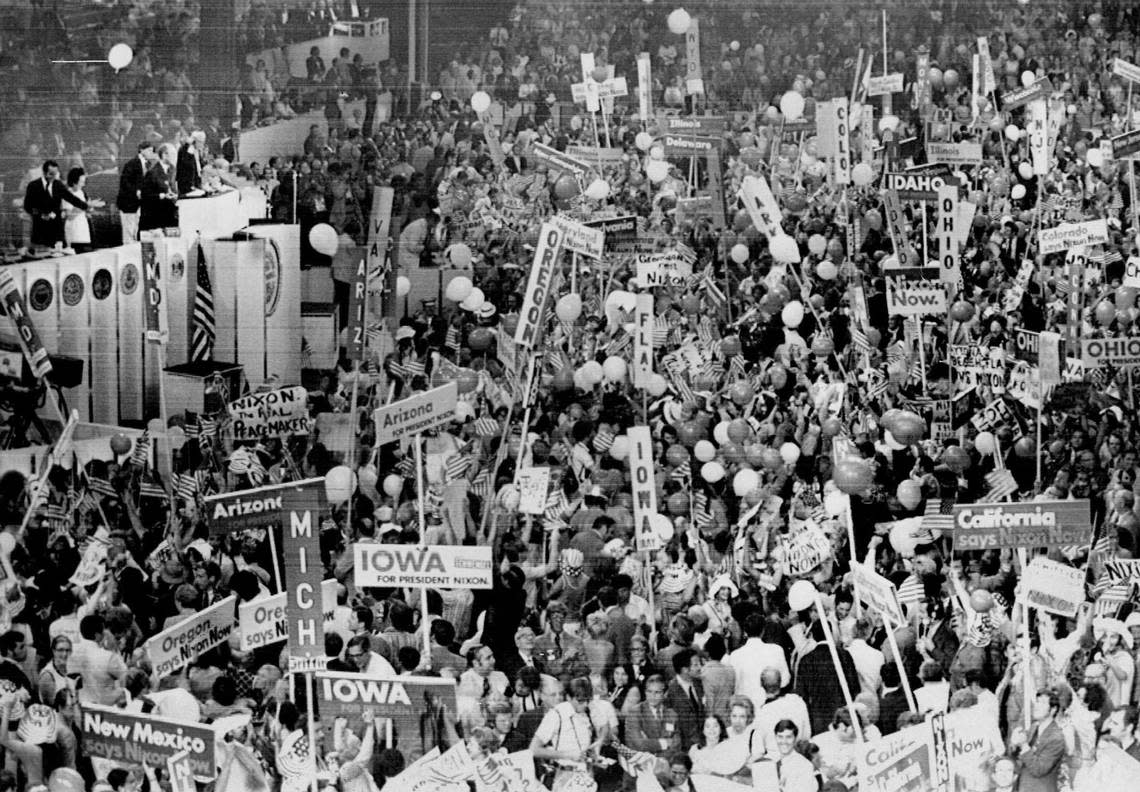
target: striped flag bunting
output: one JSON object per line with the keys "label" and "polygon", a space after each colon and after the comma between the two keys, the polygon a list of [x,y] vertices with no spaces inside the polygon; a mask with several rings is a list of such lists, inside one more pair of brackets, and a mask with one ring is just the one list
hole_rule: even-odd
{"label": "striped flag bunting", "polygon": [[445,472],[447,481],[452,482],[458,481],[464,478],[468,470],[471,460],[461,455],[453,455],[446,460],[445,467]]}
{"label": "striped flag bunting", "polygon": [[474,428],[476,436],[481,437],[491,437],[497,435],[501,428],[498,421],[488,416],[484,416],[476,420],[474,424]]}
{"label": "striped flag bunting", "polygon": [[388,362],[388,370],[390,374],[406,383],[411,381],[412,374],[409,368],[405,365],[394,359]]}
{"label": "striped flag bunting", "polygon": [[922,582],[917,576],[912,574],[905,579],[898,589],[898,598],[901,605],[914,606],[919,605],[925,602],[925,594]]}
{"label": "striped flag bunting", "polygon": [[865,332],[855,326],[851,326],[850,331],[852,345],[861,353],[870,354],[872,347],[869,338]]}
{"label": "striped flag bunting", "polygon": [[745,363],[742,355],[733,355],[729,361],[729,375],[730,379],[746,379]]}
{"label": "striped flag bunting", "polygon": [[921,526],[924,531],[932,532],[936,530],[947,532],[953,531],[954,523],[953,512],[954,498],[928,498],[922,519]]}
{"label": "striped flag bunting", "polygon": [[654,324],[652,342],[655,349],[660,349],[665,347],[669,342],[669,334],[672,329],[666,317],[656,317]]}
{"label": "striped flag bunting", "polygon": [[492,493],[492,483],[489,469],[482,469],[479,473],[472,481],[469,488],[470,492],[483,499],[489,498]]}
{"label": "striped flag bunting", "polygon": [[1019,490],[1016,480],[1008,470],[1003,468],[986,474],[985,479],[987,486],[987,491],[978,502],[985,503],[996,503],[1014,494]]}
{"label": "striped flag bunting", "polygon": [[612,356],[620,356],[628,349],[632,349],[633,339],[624,329],[620,329],[607,344],[605,348],[605,353],[607,357]]}
{"label": "striped flag bunting", "polygon": [[692,476],[692,470],[690,461],[685,461],[673,469],[670,475],[674,480],[685,482],[690,481]]}
{"label": "striped flag bunting", "polygon": [[548,495],[544,512],[544,518],[548,521],[560,523],[564,521],[566,515],[566,511],[569,507],[570,503],[565,493],[561,487],[556,487],[555,490]]}
{"label": "striped flag bunting", "polygon": [[1093,608],[1094,615],[1100,617],[1115,617],[1121,606],[1128,602],[1131,597],[1133,589],[1133,584],[1128,582],[1119,582],[1111,585],[1096,597]]}
{"label": "striped flag bunting", "polygon": [[453,325],[448,327],[446,334],[444,346],[457,352],[460,350],[460,336],[458,327]]}
{"label": "striped flag bunting", "polygon": [[150,445],[149,430],[144,429],[142,433],[137,439],[131,454],[130,463],[135,466],[144,468],[147,467],[149,460]]}
{"label": "striped flag bunting", "polygon": [[695,401],[696,397],[694,391],[682,375],[670,373],[670,381],[672,386],[678,397],[682,402],[686,403]]}
{"label": "striped flag bunting", "polygon": [[118,498],[118,493],[107,479],[92,476],[88,478],[88,489],[95,494],[101,497]]}
{"label": "striped flag bunting", "polygon": [[43,503],[38,506],[37,511],[42,520],[53,522],[64,522],[68,520],[68,511],[66,507],[59,504]]}
{"label": "striped flag bunting", "polygon": [[405,457],[398,462],[395,467],[396,472],[405,478],[412,478],[415,474],[415,465],[414,460],[410,457]]}
{"label": "striped flag bunting", "polygon": [[168,500],[168,495],[163,487],[148,481],[140,481],[139,488],[139,494],[140,498],[147,498],[161,500]]}
{"label": "striped flag bunting", "polygon": [[193,473],[186,473],[184,474],[175,474],[174,485],[177,497],[187,501],[191,501],[195,500],[198,489],[198,483],[196,478]]}
{"label": "striped flag bunting", "polygon": [[603,453],[607,452],[615,440],[616,434],[608,429],[602,429],[597,432],[592,443],[594,450],[599,453]]}

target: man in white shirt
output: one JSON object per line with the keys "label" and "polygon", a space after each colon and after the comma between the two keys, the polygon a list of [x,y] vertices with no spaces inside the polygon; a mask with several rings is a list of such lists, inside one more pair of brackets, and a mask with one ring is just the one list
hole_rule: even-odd
{"label": "man in white shirt", "polygon": [[777,755],[778,749],[776,726],[782,721],[789,721],[796,725],[799,734],[809,734],[811,726],[810,716],[805,702],[798,694],[792,693],[781,695],[780,688],[781,675],[778,669],[769,667],[763,670],[760,676],[762,686],[767,699],[758,709],[753,724],[755,731],[763,740],[766,753],[770,756]]}
{"label": "man in white shirt", "polygon": [[69,674],[78,673],[82,678],[82,685],[79,691],[80,703],[108,706],[117,705],[122,689],[122,681],[127,671],[126,665],[120,653],[105,648],[105,640],[108,634],[104,620],[100,615],[90,615],[83,618],[80,623],[81,640],[75,644],[67,666]]}
{"label": "man in white shirt", "polygon": [[396,673],[392,665],[381,655],[371,651],[371,638],[367,635],[357,635],[350,640],[346,649],[346,659],[355,666],[358,672],[374,676],[395,677]]}
{"label": "man in white shirt", "polygon": [[743,627],[748,639],[744,645],[730,654],[727,663],[734,669],[736,678],[735,693],[749,697],[757,708],[765,701],[765,694],[761,682],[761,670],[769,668],[775,668],[780,674],[780,688],[786,687],[790,682],[791,678],[785,655],[779,645],[766,643],[760,638],[766,621],[762,613],[753,613],[745,618]]}
{"label": "man in white shirt", "polygon": [[914,691],[915,700],[919,712],[947,712],[951,685],[944,678],[941,666],[936,661],[926,660],[920,668],[920,677],[922,681],[922,686]]}
{"label": "man in white shirt", "polygon": [[495,654],[489,646],[477,645],[468,650],[467,656],[469,668],[460,675],[456,690],[458,708],[461,722],[466,726],[482,725],[485,718],[484,709],[487,700],[493,697],[505,697],[510,682],[503,672],[495,670]]}
{"label": "man in white shirt", "polygon": [[854,625],[853,638],[847,649],[853,660],[860,680],[861,691],[871,693],[877,697],[881,686],[881,669],[885,659],[882,652],[870,646],[866,639],[871,635],[873,628],[870,620],[864,617],[857,620]]}

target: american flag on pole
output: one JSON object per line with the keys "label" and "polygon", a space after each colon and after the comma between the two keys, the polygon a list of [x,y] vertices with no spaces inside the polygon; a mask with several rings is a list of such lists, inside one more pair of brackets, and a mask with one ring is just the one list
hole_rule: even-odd
{"label": "american flag on pole", "polygon": [[140,498],[147,498],[159,500],[167,500],[168,496],[166,492],[160,485],[147,481],[141,481],[139,485],[139,492]]}
{"label": "american flag on pole", "polygon": [[150,445],[149,430],[144,429],[142,433],[137,439],[131,455],[130,462],[133,465],[144,469],[148,465],[150,454]]}
{"label": "american flag on pole", "polygon": [[860,353],[871,354],[872,346],[866,333],[857,327],[851,326],[850,331],[852,344]]}
{"label": "american flag on pole", "polygon": [[688,460],[674,468],[671,474],[671,478],[678,481],[687,482],[691,479],[692,474],[691,469],[691,464]]}
{"label": "american flag on pole", "polygon": [[464,478],[469,468],[470,459],[461,455],[453,455],[446,460],[445,465],[445,471],[447,482],[453,482],[458,481]]}
{"label": "american flag on pole", "polygon": [[987,486],[987,492],[978,501],[982,503],[996,503],[1018,492],[1018,486],[1015,478],[1007,469],[1003,468],[984,475]]}
{"label": "american flag on pole", "polygon": [[932,532],[936,530],[947,532],[952,530],[954,526],[953,510],[954,498],[932,498],[927,499],[921,524],[922,530]]}
{"label": "american flag on pole", "polygon": [[192,362],[212,360],[216,335],[216,322],[214,310],[213,293],[202,245],[199,241],[198,249],[196,286],[193,301],[190,358]]}
{"label": "american flag on pole", "polygon": [[88,487],[89,491],[99,496],[103,497],[118,498],[118,493],[108,480],[92,476],[88,477]]}

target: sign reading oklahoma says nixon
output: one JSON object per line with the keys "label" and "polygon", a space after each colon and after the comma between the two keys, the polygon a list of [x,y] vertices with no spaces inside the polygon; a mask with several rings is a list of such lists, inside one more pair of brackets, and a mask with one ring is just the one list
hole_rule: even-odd
{"label": "sign reading oklahoma says nixon", "polygon": [[492,589],[492,549],[487,546],[430,545],[425,547],[410,545],[387,545],[357,542],[354,546],[354,582],[357,587],[415,587],[485,589]]}
{"label": "sign reading oklahoma says nixon", "polygon": [[381,407],[374,411],[374,421],[377,446],[398,440],[417,433],[432,429],[449,422],[454,418],[458,393],[456,381],[452,381],[442,386]]}
{"label": "sign reading oklahoma says nixon", "polygon": [[1001,504],[986,504],[982,503],[958,504],[953,507],[954,519],[953,537],[955,550],[979,550],[1012,547],[1054,547],[1087,543],[1091,534],[1092,525],[1088,500],[1047,500]]}

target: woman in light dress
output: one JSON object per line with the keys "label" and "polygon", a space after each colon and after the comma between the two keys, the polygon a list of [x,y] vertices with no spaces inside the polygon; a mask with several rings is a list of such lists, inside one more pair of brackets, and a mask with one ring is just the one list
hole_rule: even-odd
{"label": "woman in light dress", "polygon": [[[66,201],[63,205],[64,225],[64,232],[67,245],[78,252],[82,252],[90,248],[91,244],[90,227],[86,210],[79,208]],[[88,201],[84,191],[86,183],[86,174],[83,168],[76,167],[69,171],[67,179],[67,187],[70,192],[90,207],[98,208],[104,205],[103,201],[95,199]]]}

